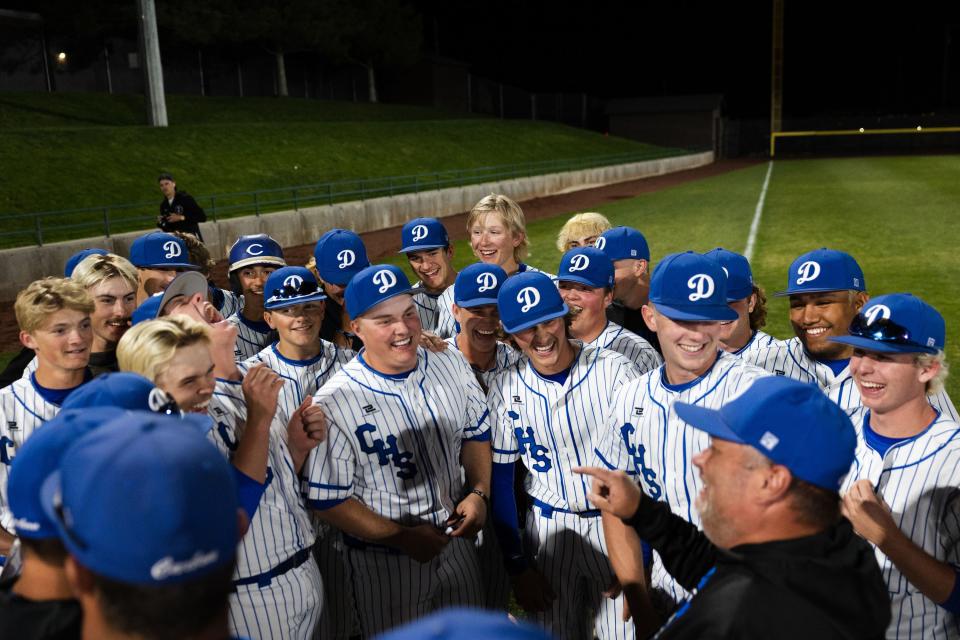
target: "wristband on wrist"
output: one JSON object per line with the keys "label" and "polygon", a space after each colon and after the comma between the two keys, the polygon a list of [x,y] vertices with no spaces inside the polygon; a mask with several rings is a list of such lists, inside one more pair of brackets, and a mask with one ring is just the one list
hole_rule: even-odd
{"label": "wristband on wrist", "polygon": [[490,505],[490,499],[488,495],[479,489],[474,488],[467,494],[475,494],[482,498],[488,508]]}

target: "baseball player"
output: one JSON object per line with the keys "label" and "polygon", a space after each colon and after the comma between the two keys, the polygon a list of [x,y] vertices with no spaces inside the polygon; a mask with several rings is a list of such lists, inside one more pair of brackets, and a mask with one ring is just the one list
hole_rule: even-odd
{"label": "baseball player", "polygon": [[414,296],[423,330],[433,332],[437,326],[438,314],[438,299],[443,292],[454,283],[457,273],[452,265],[453,249],[446,230],[442,223],[436,218],[416,218],[406,223],[401,230],[401,253],[405,254],[413,271],[420,279],[413,287],[420,289]]}
{"label": "baseball player", "polygon": [[600,250],[593,247],[583,247],[570,250],[562,257],[556,283],[564,301],[571,309],[570,335],[584,342],[584,346],[592,346],[613,350],[623,355],[636,365],[639,374],[659,367],[662,361],[658,352],[643,338],[607,319],[605,311],[612,302],[614,283],[614,269],[611,260]]}
{"label": "baseball player", "polygon": [[[736,314],[726,303],[726,276],[718,262],[692,252],[667,255],[658,265],[651,278],[648,303],[643,308],[644,318],[659,337],[665,363],[621,388],[609,412],[603,438],[596,450],[597,466],[621,470],[636,478],[644,492],[654,499],[668,502],[672,511],[699,527],[701,521],[693,503],[703,483],[690,461],[710,445],[708,436],[692,428],[677,416],[673,404],[680,402],[711,408],[721,407],[744,392],[764,371],[720,350],[721,323],[736,320]],[[603,525],[613,564],[634,615],[649,612],[649,605],[644,596],[646,579],[638,568],[650,563],[650,558],[642,559],[637,534],[615,519],[604,516]],[[661,616],[688,595],[671,577],[658,560],[652,566],[653,596]],[[651,624],[647,617],[638,617],[638,623]]]}
{"label": "baseball player", "polygon": [[[588,485],[570,470],[589,458],[601,435],[603,407],[609,406],[617,389],[638,375],[636,367],[619,353],[570,341],[566,317],[569,310],[549,276],[539,272],[510,277],[501,287],[497,302],[504,330],[512,336],[524,354],[520,361],[495,378],[488,395],[494,443],[492,492],[494,524],[517,602],[554,636],[561,638],[635,638],[633,623],[623,621],[623,598],[607,599],[602,594],[615,583],[602,534],[599,512],[590,508],[587,501]],[[526,520],[526,535],[533,557],[526,556],[518,526],[514,487],[514,463],[521,459],[529,474],[525,485],[532,504]]]}
{"label": "baseball player", "polygon": [[368,637],[447,605],[480,606],[483,598],[476,548],[470,539],[485,523],[489,485],[490,455],[488,416],[482,391],[464,359],[450,349],[434,354],[418,346],[421,329],[409,282],[402,270],[390,265],[372,265],[355,275],[346,290],[345,300],[353,331],[362,339],[365,348],[322,387],[313,399],[328,418],[329,436],[308,461],[305,487],[309,504],[326,521],[342,530],[353,580],[361,633]]}
{"label": "baseball player", "polygon": [[342,229],[333,229],[322,235],[315,246],[314,255],[316,269],[324,291],[327,296],[326,308],[320,334],[323,339],[343,347],[357,351],[364,345],[349,331],[350,319],[345,307],[344,298],[345,289],[352,278],[370,264],[365,247],[360,236],[351,231]]}
{"label": "baseball player", "polygon": [[762,288],[754,282],[751,268],[748,260],[744,256],[722,248],[718,248],[703,254],[719,263],[727,276],[727,293],[728,305],[739,315],[736,321],[722,323],[721,345],[724,350],[737,355],[752,350],[769,346],[778,341],[774,337],[762,331],[766,317],[766,295]]}
{"label": "baseball player", "polygon": [[[188,259],[204,277],[209,279],[211,269],[215,267],[216,263],[211,257],[209,249],[195,236],[189,233],[179,232],[172,232],[186,244]],[[225,318],[233,315],[242,309],[242,298],[231,291],[222,289],[216,286],[211,282],[209,286],[209,292],[208,297],[210,301]]]}
{"label": "baseball player", "polygon": [[562,254],[572,249],[582,247],[594,247],[597,240],[601,234],[613,227],[605,215],[595,212],[586,212],[574,215],[566,221],[558,234],[556,244],[558,251]]}
{"label": "baseball player", "polygon": [[55,416],[61,404],[72,391],[91,378],[88,364],[93,336],[90,319],[95,306],[85,289],[70,279],[51,277],[33,282],[19,293],[14,304],[22,344],[36,352],[38,367],[29,377],[20,379],[0,390],[0,551],[7,551],[11,542],[13,526],[6,499],[6,486],[9,470],[18,449],[41,424]]}
{"label": "baseball player", "polygon": [[97,248],[88,248],[78,252],[69,257],[65,263],[64,274],[64,278],[71,278],[76,267],[86,258],[91,255],[107,255],[109,252],[103,249]]}
{"label": "baseball player", "polygon": [[230,625],[235,634],[259,638],[312,638],[322,613],[323,589],[320,573],[311,553],[315,535],[299,491],[298,473],[307,454],[296,447],[297,432],[305,432],[300,420],[298,430],[276,420],[277,397],[283,380],[263,364],[250,368],[242,380],[215,379],[207,327],[189,318],[175,315],[134,325],[121,341],[117,354],[122,368],[145,376],[173,396],[182,411],[205,411],[216,423],[210,437],[239,471],[238,480],[255,494],[246,508],[251,521],[240,545],[234,583],[237,592],[230,599]]}
{"label": "baseball player", "polygon": [[264,286],[267,278],[277,269],[286,266],[281,246],[272,238],[265,234],[241,236],[230,249],[229,257],[230,263],[228,272],[231,288],[235,294],[243,299],[242,309],[226,319],[238,328],[236,359],[242,361],[254,356],[271,342],[271,330],[263,317]]}
{"label": "baseball player", "polygon": [[845,514],[860,535],[875,545],[877,558],[890,594],[893,617],[886,636],[892,639],[920,637],[960,638],[956,615],[960,610],[960,582],[957,578],[960,561],[960,495],[960,423],[932,407],[928,398],[941,390],[947,372],[944,357],[945,323],[938,310],[911,294],[889,294],[872,299],[854,320],[848,334],[831,340],[854,348],[849,371],[860,392],[863,406],[851,415],[857,432],[856,458],[843,485]]}
{"label": "baseball player", "polygon": [[[468,216],[466,225],[470,240],[471,248],[479,261],[500,266],[510,276],[528,271],[535,272],[539,270],[523,262],[528,253],[528,242],[525,217],[521,208],[516,202],[504,195],[490,194],[479,201],[472,209]],[[448,287],[438,300],[438,320],[436,334],[445,339],[455,335],[454,321],[451,312],[454,294],[452,287]]]}
{"label": "baseball player", "polygon": [[189,261],[186,245],[182,239],[171,234],[160,232],[153,232],[137,238],[131,245],[129,260],[138,270],[137,304],[142,303],[146,298],[164,290],[178,273],[189,270],[196,270],[197,266]]}
{"label": "baseball player", "polygon": [[[832,340],[847,334],[851,323],[869,299],[862,270],[853,257],[841,251],[822,248],[801,255],[792,263],[788,273],[788,288],[773,295],[790,297],[790,318],[796,337],[767,347],[741,354],[744,359],[773,373],[816,384],[836,403],[850,413],[861,407],[860,393],[851,375],[849,364],[854,347]],[[942,391],[930,397],[931,404],[954,419],[959,416],[947,394]]]}
{"label": "baseball player", "polygon": [[662,354],[655,332],[650,330],[643,317],[641,309],[648,301],[651,268],[650,263],[650,251],[647,241],[641,232],[629,227],[621,226],[603,232],[596,241],[595,246],[604,252],[613,263],[615,281],[613,302],[606,310],[608,319],[643,338]]}

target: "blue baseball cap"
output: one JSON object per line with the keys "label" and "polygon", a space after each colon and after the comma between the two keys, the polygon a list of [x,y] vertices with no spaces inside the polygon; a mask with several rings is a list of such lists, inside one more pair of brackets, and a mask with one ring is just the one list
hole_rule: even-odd
{"label": "blue baseball cap", "polygon": [[821,248],[803,254],[793,261],[788,272],[788,287],[785,291],[775,292],[774,296],[785,296],[797,294],[848,290],[865,291],[866,287],[862,269],[853,257],[843,251]]}
{"label": "blue baseball cap", "polygon": [[494,612],[460,607],[445,609],[409,623],[377,637],[378,640],[547,640],[552,637],[542,629],[524,622],[513,622],[502,612]]}
{"label": "blue baseball cap", "polygon": [[851,420],[843,410],[826,396],[818,386],[782,376],[765,376],[757,379],[741,396],[716,410],[679,402],[674,405],[679,417],[692,426],[720,439],[754,447],[773,462],[787,467],[795,477],[831,491],[838,491],[853,462],[856,443],[856,434]]}
{"label": "blue baseball cap", "polygon": [[753,293],[753,279],[752,272],[749,262],[745,256],[722,248],[717,248],[704,254],[705,256],[718,262],[727,276],[727,301],[732,302],[744,299]]}
{"label": "blue baseball cap", "polygon": [[264,288],[264,309],[269,310],[274,310],[314,301],[325,300],[326,296],[320,288],[317,279],[311,271],[303,267],[284,267],[273,272],[268,276]]}
{"label": "blue baseball cap", "polygon": [[108,251],[98,248],[89,248],[80,251],[69,257],[65,264],[64,276],[67,278],[71,278],[75,269],[83,260],[91,255],[107,255]]}
{"label": "blue baseball cap", "polygon": [[541,272],[524,272],[508,278],[501,288],[498,295],[498,309],[501,321],[507,333],[515,333],[553,319],[567,314],[569,309],[563,300],[556,286],[549,276]]}
{"label": "blue baseball cap", "polygon": [[314,250],[317,270],[320,276],[325,282],[341,286],[346,286],[354,276],[370,265],[365,247],[360,236],[352,231],[341,229],[334,229],[324,234],[318,241]]}
{"label": "blue baseball cap", "polygon": [[738,319],[737,313],[728,306],[726,290],[726,275],[718,262],[702,255],[689,251],[667,255],[656,267],[651,277],[649,295],[649,301],[655,304],[658,311],[672,320],[685,321],[730,321]]}
{"label": "blue baseball cap", "polygon": [[234,561],[238,539],[237,510],[239,506],[235,482],[229,463],[205,437],[176,418],[145,412],[128,412],[79,438],[64,454],[59,468],[44,482],[41,497],[46,515],[55,523],[65,546],[79,563],[98,574],[125,584],[158,585],[193,580]]}
{"label": "blue baseball cap", "polygon": [[402,294],[410,294],[416,291],[412,287],[406,274],[400,269],[392,265],[383,264],[369,266],[356,274],[347,286],[344,296],[346,309],[350,318],[355,319],[373,307],[386,300]]}
{"label": "blue baseball cap", "polygon": [[189,256],[185,242],[180,238],[171,234],[160,232],[153,232],[137,238],[132,244],[130,250],[130,261],[134,266],[142,268],[169,269],[185,269],[196,270],[197,266],[189,262]]}
{"label": "blue baseball cap", "polygon": [[556,281],[570,281],[583,284],[589,287],[600,288],[604,287],[613,288],[614,284],[614,268],[612,260],[602,251],[594,247],[579,247],[567,251],[562,257]]}
{"label": "blue baseball cap", "polygon": [[282,267],[286,265],[282,248],[277,241],[266,234],[241,235],[232,246],[229,252],[229,271],[231,272],[249,265],[268,264]]}
{"label": "blue baseball cap", "polygon": [[155,319],[160,316],[163,310],[169,302],[175,298],[182,296],[190,297],[199,293],[206,299],[209,289],[209,282],[199,271],[188,271],[179,274],[167,287],[163,292],[159,292],[145,299],[134,311],[131,316],[131,324],[135,325],[143,321]]}
{"label": "blue baseball cap", "polygon": [[499,265],[478,262],[468,266],[459,272],[454,284],[454,301],[459,308],[470,308],[484,305],[497,304],[497,297],[501,287],[507,279],[507,274]]}
{"label": "blue baseball cap", "polygon": [[650,253],[647,241],[641,232],[631,227],[621,226],[606,231],[595,241],[595,247],[601,250],[613,261],[624,259],[637,259],[650,260]]}
{"label": "blue baseball cap", "polygon": [[449,247],[448,234],[443,224],[437,218],[416,218],[406,223],[401,230],[401,241],[402,247],[399,253],[406,253],[416,251]]}
{"label": "blue baseball cap", "polygon": [[135,309],[131,315],[131,326],[138,324],[145,321],[156,319],[159,315],[162,306],[163,296],[163,292],[159,292],[147,298]]}
{"label": "blue baseball cap", "polygon": [[73,409],[82,409],[98,407],[113,407],[127,410],[146,411],[179,415],[179,409],[172,397],[145,377],[131,372],[107,372],[96,377],[71,393],[61,405],[61,411]]}
{"label": "blue baseball cap", "polygon": [[924,353],[935,354],[945,348],[945,322],[943,316],[933,307],[921,299],[909,293],[896,293],[879,296],[871,300],[852,321],[848,336],[829,338],[833,342],[843,343],[871,351],[887,353]]}
{"label": "blue baseball cap", "polygon": [[97,427],[110,421],[123,413],[122,409],[105,407],[95,409],[71,410],[64,407],[56,416],[45,423],[28,438],[19,449],[10,467],[7,489],[8,502],[13,518],[17,536],[33,539],[59,538],[59,533],[54,523],[44,511],[41,500],[41,487],[48,476],[59,468],[62,456],[71,445],[84,434]]}

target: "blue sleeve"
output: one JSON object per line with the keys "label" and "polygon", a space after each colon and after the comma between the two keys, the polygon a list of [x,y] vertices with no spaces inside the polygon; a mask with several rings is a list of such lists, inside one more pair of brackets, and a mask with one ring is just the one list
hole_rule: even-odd
{"label": "blue sleeve", "polygon": [[493,524],[504,559],[505,566],[511,576],[520,574],[527,568],[528,564],[523,552],[522,541],[520,537],[516,498],[514,494],[514,471],[515,463],[494,463],[492,471],[491,496]]}
{"label": "blue sleeve", "polygon": [[952,590],[947,599],[939,604],[939,606],[948,611],[955,614],[960,613],[960,567],[954,566],[955,580]]}
{"label": "blue sleeve", "polygon": [[265,483],[262,484],[251,478],[237,468],[232,467],[237,485],[237,492],[240,505],[248,515],[248,519],[252,521],[256,512],[258,505],[266,487]]}

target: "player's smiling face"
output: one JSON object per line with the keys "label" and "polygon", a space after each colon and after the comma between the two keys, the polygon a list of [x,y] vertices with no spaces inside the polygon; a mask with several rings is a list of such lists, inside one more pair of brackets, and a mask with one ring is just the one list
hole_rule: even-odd
{"label": "player's smiling face", "polygon": [[843,290],[835,291],[790,295],[790,320],[794,330],[808,353],[816,359],[840,359],[849,357],[853,349],[848,345],[830,342],[829,338],[848,335],[849,325],[867,300],[866,294]]}
{"label": "player's smiling face", "polygon": [[657,333],[663,352],[667,377],[671,384],[682,384],[693,380],[705,374],[716,362],[720,341],[721,326],[719,322],[689,321],[673,320],[659,312],[653,305],[645,305],[643,309],[643,316],[649,328]]}
{"label": "player's smiling face", "polygon": [[75,371],[84,369],[88,365],[93,337],[90,315],[80,311],[64,308],[50,314],[40,327],[31,333],[21,332],[20,336],[23,344],[35,351],[41,365],[62,371]]}
{"label": "player's smiling face", "polygon": [[720,340],[724,349],[731,351],[737,351],[748,343],[753,333],[751,328],[749,315],[756,303],[756,295],[752,294],[745,298],[730,303],[727,305],[739,315],[735,321],[721,322]]}
{"label": "player's smiling face", "polygon": [[753,456],[746,445],[740,445],[712,437],[710,446],[693,457],[692,461],[699,471],[702,487],[694,503],[701,517],[703,531],[716,546],[724,548],[735,546],[742,533],[738,527],[746,502],[744,494],[757,479],[753,477],[758,465],[763,465],[757,459],[760,455]]}
{"label": "player's smiling face", "polygon": [[238,270],[237,274],[245,297],[252,295],[262,298],[266,280],[278,267],[266,265],[253,265],[248,267],[244,267]]}
{"label": "player's smiling face", "polygon": [[484,263],[500,265],[508,274],[512,274],[519,268],[514,258],[514,249],[522,243],[523,239],[522,234],[514,234],[499,213],[491,212],[479,218],[469,230],[471,248],[478,259]]}
{"label": "player's smiling face", "polygon": [[199,342],[176,349],[173,357],[154,382],[162,389],[172,396],[183,412],[206,412],[206,408],[213,393],[215,384],[214,367],[207,343]]}
{"label": "player's smiling face", "polygon": [[279,332],[281,352],[283,353],[283,347],[288,345],[299,351],[309,349],[319,352],[319,334],[324,315],[325,305],[324,300],[319,300],[291,306],[264,312],[264,319],[271,328]]}
{"label": "player's smiling face", "polygon": [[365,349],[364,358],[369,366],[383,374],[401,374],[417,366],[417,352],[422,331],[420,322],[412,296],[408,294],[401,294],[388,299],[376,305],[351,323],[354,333],[362,340]]}
{"label": "player's smiling face", "polygon": [[463,308],[453,305],[453,316],[460,325],[460,338],[468,341],[472,350],[481,353],[489,353],[496,349],[497,342],[499,335],[500,319],[497,305],[491,304],[467,308]]}
{"label": "player's smiling face", "polygon": [[165,316],[182,315],[187,316],[203,324],[210,325],[224,321],[223,315],[205,298],[205,294],[197,293],[191,296],[177,296],[171,299],[163,308],[160,315]]}
{"label": "player's smiling face", "polygon": [[120,277],[114,277],[103,281],[88,289],[88,293],[93,297],[95,309],[91,317],[91,322],[95,338],[93,348],[97,351],[105,350],[115,345],[130,326],[131,315],[136,306],[136,291],[126,280]]}
{"label": "player's smiling face", "polygon": [[876,414],[885,414],[895,410],[912,401],[916,402],[922,407],[926,402],[925,385],[939,371],[939,365],[923,368],[916,364],[916,354],[882,353],[855,348],[850,363],[850,371],[860,391],[862,404]]}
{"label": "player's smiling face", "polygon": [[605,311],[614,298],[612,292],[605,288],[592,287],[576,282],[560,280],[558,286],[561,296],[570,309],[572,317],[571,330],[571,336],[586,341],[593,341],[605,327],[607,323]]}
{"label": "player's smiling face", "polygon": [[542,374],[549,375],[558,373],[570,367],[574,357],[575,353],[567,337],[564,317],[561,316],[513,334],[514,339],[524,354],[528,356],[535,369]]}
{"label": "player's smiling face", "polygon": [[411,268],[419,279],[422,286],[432,293],[440,293],[454,282],[456,276],[451,263],[453,251],[450,247],[410,252],[406,254]]}

